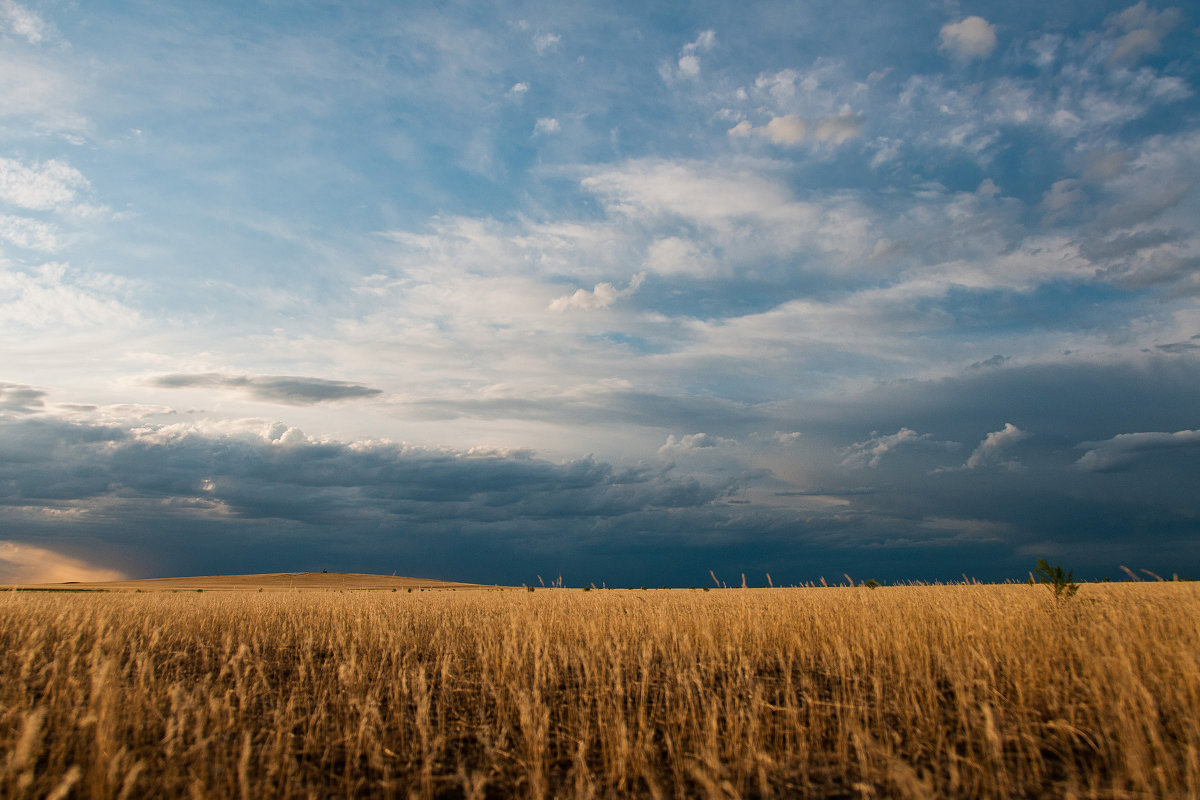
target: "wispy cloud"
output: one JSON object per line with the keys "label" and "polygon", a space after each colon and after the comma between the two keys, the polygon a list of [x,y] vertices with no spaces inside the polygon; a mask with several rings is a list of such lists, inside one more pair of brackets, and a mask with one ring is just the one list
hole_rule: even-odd
{"label": "wispy cloud", "polygon": [[1136,4],[1109,16],[1106,20],[1107,30],[1116,38],[1106,62],[1111,66],[1129,66],[1143,56],[1158,53],[1161,49],[1163,38],[1183,22],[1183,16],[1179,9],[1172,7],[1158,12],[1147,6],[1145,0],[1141,0]]}
{"label": "wispy cloud", "polygon": [[1128,469],[1154,452],[1173,450],[1200,450],[1200,430],[1183,430],[1172,433],[1152,432],[1119,434],[1107,440],[1081,443],[1078,448],[1088,450],[1075,464],[1079,469],[1091,472],[1108,472]]}
{"label": "wispy cloud", "polygon": [[23,38],[31,44],[40,44],[53,35],[53,27],[49,25],[39,16],[14,0],[0,0],[0,19],[11,32]]}
{"label": "wispy cloud", "polygon": [[89,183],[80,172],[68,164],[58,160],[27,164],[12,158],[0,158],[0,201],[25,209],[38,210],[50,210],[67,208],[74,203],[80,191],[88,188]]}
{"label": "wispy cloud", "polygon": [[861,442],[856,442],[843,450],[842,466],[851,469],[878,468],[884,456],[901,448],[923,447],[934,449],[956,449],[959,443],[934,440],[932,434],[919,434],[915,431],[903,426],[895,434],[883,435],[875,435],[871,438]]}
{"label": "wispy cloud", "polygon": [[285,376],[241,376],[212,373],[199,374],[172,374],[159,376],[149,380],[148,385],[169,389],[190,388],[204,388],[227,389],[245,393],[255,400],[293,405],[301,405],[359,399],[380,395],[382,391],[361,384],[307,377]]}

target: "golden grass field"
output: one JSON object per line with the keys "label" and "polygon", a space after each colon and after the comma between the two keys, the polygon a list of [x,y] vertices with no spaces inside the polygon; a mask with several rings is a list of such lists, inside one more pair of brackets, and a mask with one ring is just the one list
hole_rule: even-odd
{"label": "golden grass field", "polygon": [[1194,798],[1200,796],[1200,583],[1085,584],[1076,597],[1057,603],[1044,585],[966,585],[641,591],[553,589],[255,591],[252,584],[224,591],[0,592],[0,798],[263,798],[958,797]]}

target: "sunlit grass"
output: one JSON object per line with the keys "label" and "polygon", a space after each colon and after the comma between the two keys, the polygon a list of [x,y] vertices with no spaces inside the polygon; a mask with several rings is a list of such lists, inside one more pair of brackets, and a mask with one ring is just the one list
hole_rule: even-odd
{"label": "sunlit grass", "polygon": [[1200,589],[1189,583],[1087,584],[1068,602],[1057,602],[1044,587],[1027,585],[638,591],[212,592],[0,595],[0,797],[22,797],[464,797],[1186,797],[1200,795]]}

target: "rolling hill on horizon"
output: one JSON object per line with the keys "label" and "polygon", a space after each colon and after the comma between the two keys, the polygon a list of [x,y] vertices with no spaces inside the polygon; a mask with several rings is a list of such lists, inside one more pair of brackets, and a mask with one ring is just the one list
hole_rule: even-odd
{"label": "rolling hill on horizon", "polygon": [[194,576],[134,579],[94,582],[72,581],[53,583],[9,584],[4,589],[36,589],[130,591],[227,590],[316,590],[323,589],[356,590],[479,588],[484,585],[404,576],[355,573],[301,572]]}

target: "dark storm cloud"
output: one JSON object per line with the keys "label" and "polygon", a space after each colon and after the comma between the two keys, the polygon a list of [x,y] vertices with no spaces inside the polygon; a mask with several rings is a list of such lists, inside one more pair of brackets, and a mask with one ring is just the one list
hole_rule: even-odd
{"label": "dark storm cloud", "polygon": [[985,541],[930,525],[919,513],[867,515],[856,509],[815,512],[746,502],[737,497],[742,478],[700,479],[660,467],[619,468],[590,457],[556,464],[524,454],[479,456],[383,443],[317,443],[280,424],[256,433],[210,433],[180,425],[135,431],[42,418],[0,422],[0,538],[24,541],[137,574],[186,574],[328,568],[356,571],[392,571],[493,582],[532,582],[537,574],[565,574],[577,584],[706,583],[708,568],[721,568],[731,583],[739,572],[794,582],[866,568],[879,577],[935,577],[938,560],[914,561],[909,549],[943,553],[950,545]]}
{"label": "dark storm cloud", "polygon": [[160,376],[150,381],[150,385],[162,388],[188,388],[195,387],[239,390],[257,400],[292,405],[309,405],[326,402],[364,398],[379,395],[382,391],[361,384],[307,377],[283,376],[229,376],[216,373],[197,374],[172,374]]}
{"label": "dark storm cloud", "polygon": [[[708,434],[718,446],[688,452],[727,459],[700,476],[687,466],[619,466],[589,457],[556,464],[521,451],[483,455],[375,442],[315,441],[281,423],[254,429],[176,425],[129,428],[69,423],[41,413],[0,419],[0,537],[82,556],[100,554],[98,564],[141,574],[187,574],[323,568],[415,574],[486,582],[515,583],[561,573],[574,583],[690,585],[704,582],[711,567],[731,583],[742,570],[784,583],[849,573],[883,580],[1023,577],[1038,556],[1066,563],[1082,575],[1119,577],[1119,564],[1190,576],[1200,571],[1195,541],[1200,532],[1195,387],[1200,384],[1200,363],[1185,353],[1147,358],[1141,365],[1064,364],[967,370],[951,380],[897,382],[827,408],[809,403],[769,420],[764,430],[802,431],[786,448],[771,450],[779,477],[739,460],[741,453],[766,446],[747,434]],[[788,460],[804,471],[802,477],[781,481]]]}
{"label": "dark storm cloud", "polygon": [[[210,561],[238,552],[242,561],[226,563],[223,571],[246,571],[246,553],[274,550],[276,561],[283,564],[325,559],[352,544],[358,570],[371,569],[372,553],[443,554],[429,568],[440,574],[484,574],[501,581],[503,575],[488,571],[489,551],[583,553],[582,544],[605,522],[630,520],[632,529],[674,530],[667,521],[685,509],[706,509],[720,518],[731,484],[670,475],[661,468],[618,469],[591,457],[555,464],[526,455],[478,455],[411,448],[390,443],[317,443],[279,425],[261,434],[210,434],[183,426],[133,431],[44,419],[0,422],[0,505],[6,506],[8,522],[0,525],[0,538],[25,538],[34,544],[77,537],[81,531],[118,549],[134,550],[157,570],[179,571],[180,554],[191,550],[196,534],[220,551],[198,557]],[[271,541],[283,531],[287,542]]]}
{"label": "dark storm cloud", "polygon": [[[1079,565],[1089,574],[1118,576],[1117,564],[1155,560],[1159,574],[1192,574],[1200,569],[1195,543],[1200,535],[1200,501],[1194,487],[1200,483],[1197,395],[1200,364],[1189,352],[1149,357],[1137,364],[1060,362],[1056,364],[969,370],[949,379],[893,383],[835,405],[805,407],[784,424],[804,431],[806,443],[823,442],[833,454],[863,454],[855,459],[809,457],[806,478],[814,487],[870,486],[872,492],[845,498],[865,529],[889,531],[897,564],[913,560],[922,547],[902,555],[901,541],[918,542],[922,526],[942,519],[951,531],[988,530],[993,538],[972,545],[947,534],[949,545],[940,556],[925,548],[930,565],[957,559],[966,573],[990,570],[1021,574],[1021,561],[1040,555]],[[970,458],[934,448],[896,445],[957,441]],[[989,460],[988,439],[998,446],[1008,423],[1015,429],[1002,453]],[[862,551],[863,564],[879,558]]]}

